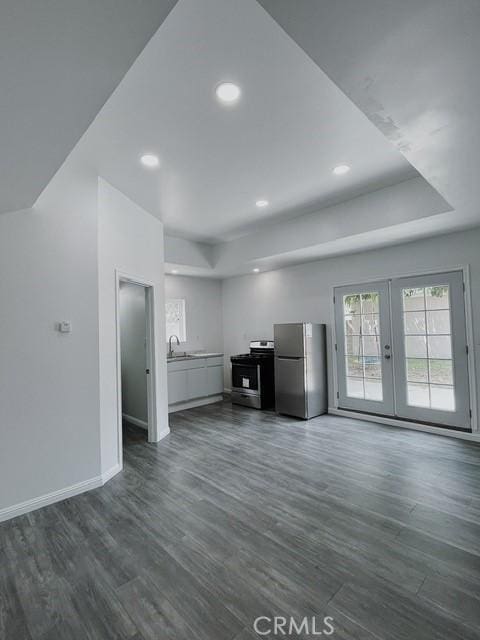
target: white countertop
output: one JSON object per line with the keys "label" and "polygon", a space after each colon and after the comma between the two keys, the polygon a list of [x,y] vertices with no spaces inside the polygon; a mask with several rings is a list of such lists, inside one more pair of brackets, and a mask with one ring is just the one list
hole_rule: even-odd
{"label": "white countertop", "polygon": [[179,361],[192,360],[192,359],[205,358],[223,357],[224,353],[211,352],[207,353],[193,353],[185,355],[179,356],[175,356],[171,358],[167,357],[167,363]]}

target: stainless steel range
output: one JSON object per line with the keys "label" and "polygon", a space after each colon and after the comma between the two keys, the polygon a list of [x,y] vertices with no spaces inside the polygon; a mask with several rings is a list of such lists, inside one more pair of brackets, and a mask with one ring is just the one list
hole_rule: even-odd
{"label": "stainless steel range", "polygon": [[232,370],[232,403],[243,405],[258,409],[273,408],[275,401],[274,378],[274,342],[268,340],[250,341],[250,353],[231,356]]}

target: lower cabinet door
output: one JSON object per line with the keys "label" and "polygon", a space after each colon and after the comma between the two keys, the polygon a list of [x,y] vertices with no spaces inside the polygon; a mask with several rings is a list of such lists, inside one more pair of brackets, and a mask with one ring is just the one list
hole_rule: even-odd
{"label": "lower cabinet door", "polygon": [[207,395],[207,376],[205,367],[199,367],[201,368],[189,369],[187,372],[187,389],[188,399],[203,397]]}
{"label": "lower cabinet door", "polygon": [[182,370],[178,371],[168,371],[168,403],[172,404],[185,401],[188,399],[187,390],[187,370]]}
{"label": "lower cabinet door", "polygon": [[224,383],[224,378],[223,365],[217,366],[207,367],[207,385],[208,395],[218,395],[223,393]]}

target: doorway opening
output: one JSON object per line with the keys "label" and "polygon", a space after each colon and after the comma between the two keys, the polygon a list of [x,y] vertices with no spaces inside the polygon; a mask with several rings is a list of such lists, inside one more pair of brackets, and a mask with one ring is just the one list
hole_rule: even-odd
{"label": "doorway opening", "polygon": [[137,442],[154,441],[156,426],[155,421],[154,346],[153,289],[151,285],[122,276],[118,278],[117,295],[117,335],[118,339],[117,350],[119,381],[118,379],[119,431],[119,449],[121,453],[123,447],[133,445]]}

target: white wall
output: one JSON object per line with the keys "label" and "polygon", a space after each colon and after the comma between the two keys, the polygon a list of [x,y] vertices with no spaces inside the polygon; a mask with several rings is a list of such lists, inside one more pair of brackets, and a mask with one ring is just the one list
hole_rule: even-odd
{"label": "white wall", "polygon": [[155,439],[159,439],[169,433],[168,420],[167,381],[165,335],[164,275],[163,270],[163,226],[161,222],[146,212],[102,179],[98,180],[99,233],[98,237],[99,259],[99,333],[100,355],[100,404],[101,458],[102,472],[107,474],[118,465],[121,455],[118,446],[117,366],[116,305],[116,271],[152,285],[154,289],[154,308],[156,340],[155,367],[158,430]]}
{"label": "white wall", "polygon": [[[155,313],[158,336],[156,358],[158,438],[168,433],[167,395],[164,327],[163,227],[159,221],[135,205],[71,157],[60,170],[39,199],[34,209],[6,214],[0,216],[0,418],[0,520],[97,485],[118,468],[117,415],[115,268],[145,279],[155,286]],[[55,328],[60,320],[72,321],[72,334],[60,334]]]}
{"label": "white wall", "polygon": [[[0,517],[8,517],[9,507],[98,478],[100,471],[98,343],[97,246],[96,181],[83,172],[76,170],[75,185],[70,185],[71,167],[65,167],[56,175],[34,209],[0,215],[0,438],[0,510],[7,510]],[[55,328],[59,320],[71,320],[73,333],[61,335]]]}
{"label": "white wall", "polygon": [[188,265],[189,267],[211,269],[213,262],[213,249],[212,245],[171,236],[165,235],[164,242],[165,262],[176,266],[180,266]]}
{"label": "white wall", "polygon": [[478,381],[480,361],[480,228],[473,230],[367,252],[342,256],[259,274],[233,278],[223,281],[223,312],[225,367],[225,387],[230,388],[229,355],[247,351],[249,340],[257,338],[273,338],[273,323],[309,321],[327,324],[329,348],[329,381],[330,405],[333,405],[331,329],[332,321],[332,288],[339,284],[360,283],[364,280],[450,268],[470,264],[474,335],[474,344]]}
{"label": "white wall", "polygon": [[119,299],[121,338],[121,366],[122,388],[122,413],[141,421],[147,426],[148,420],[146,372],[147,365],[146,352],[146,312],[145,287],[131,283],[121,282]]}
{"label": "white wall", "polygon": [[165,298],[174,298],[186,299],[186,330],[187,342],[178,347],[174,346],[177,350],[216,352],[223,352],[222,303],[222,284],[219,280],[173,275],[165,275]]}

